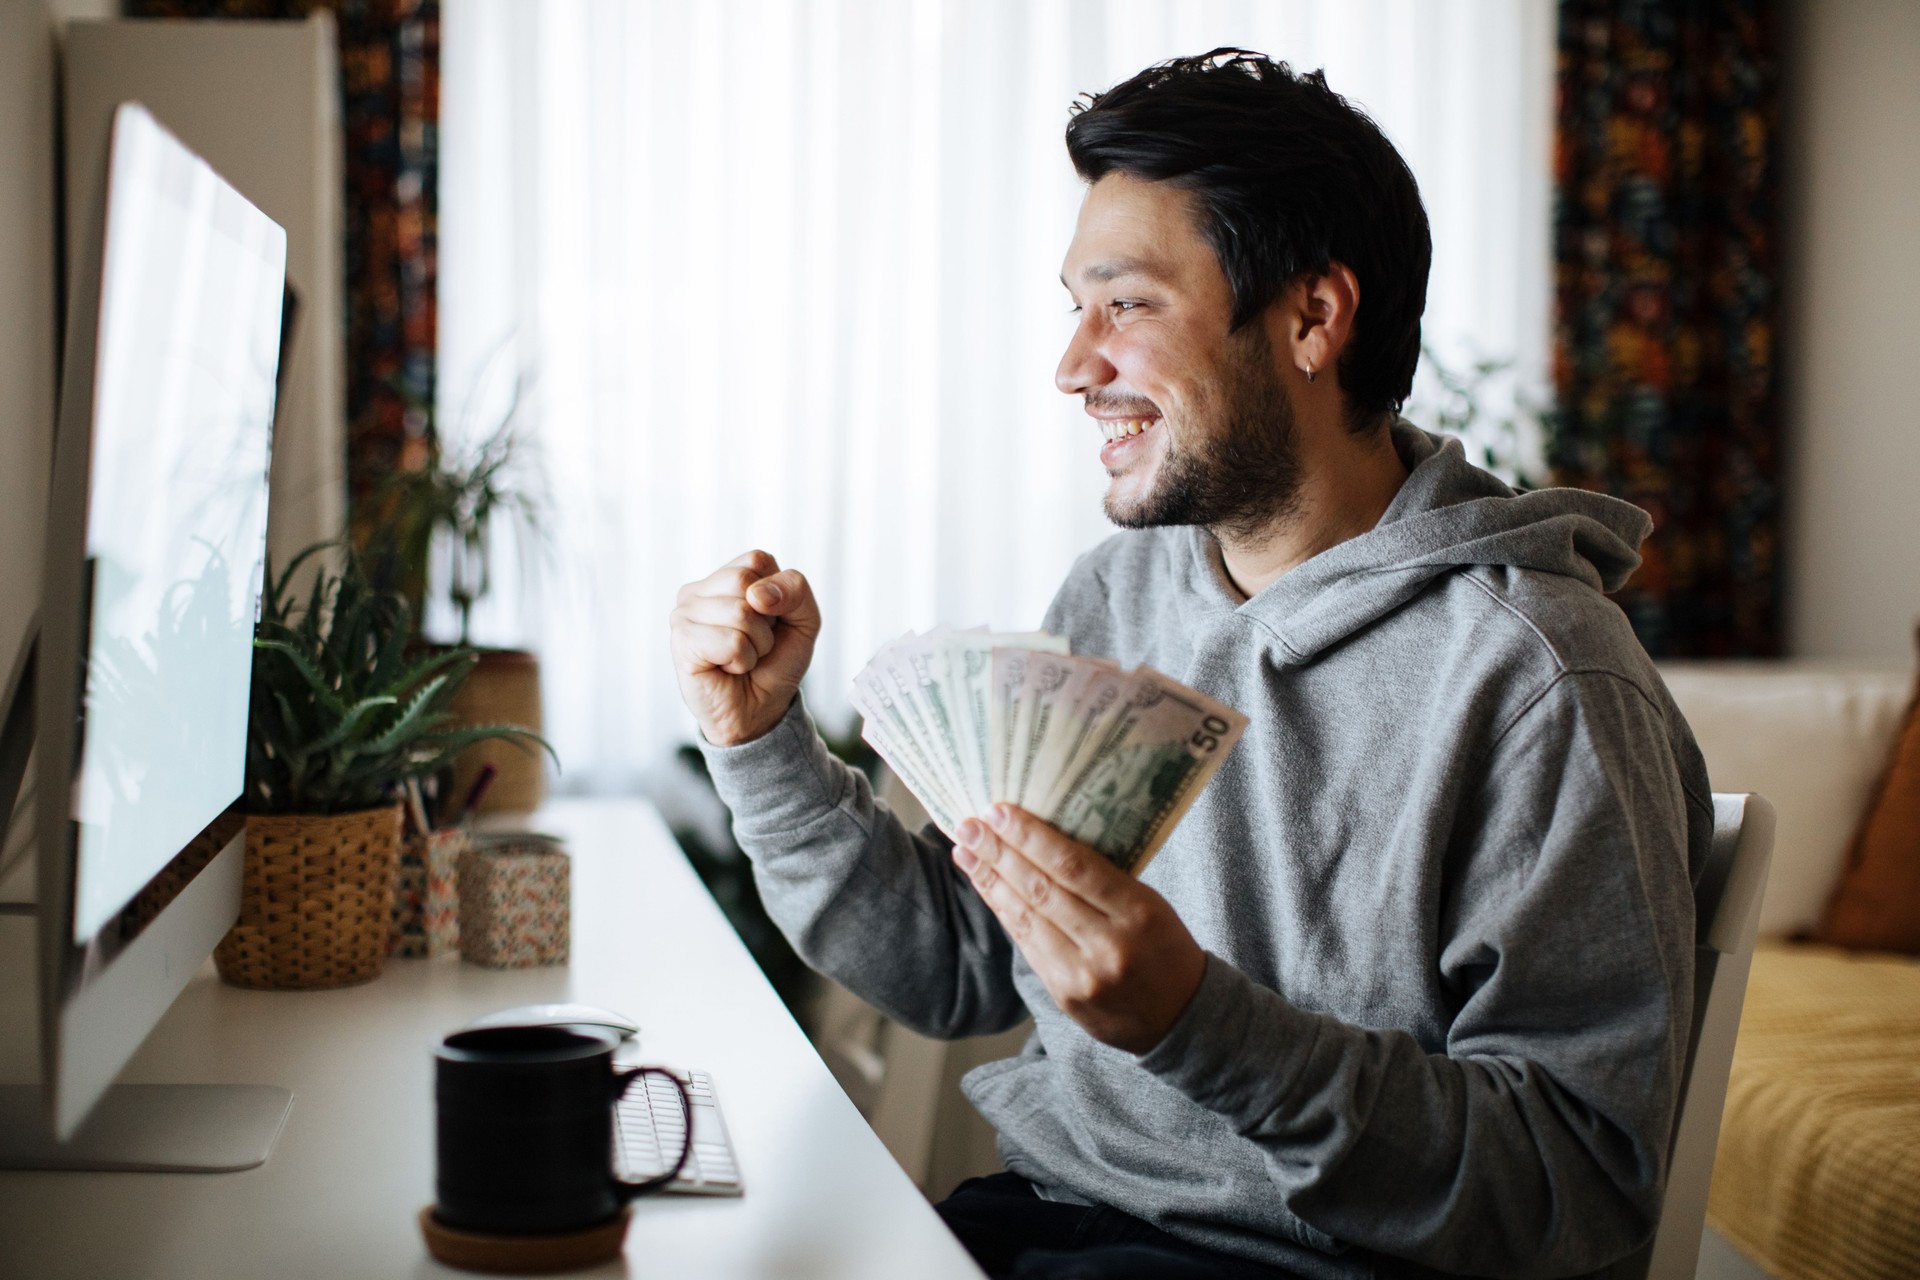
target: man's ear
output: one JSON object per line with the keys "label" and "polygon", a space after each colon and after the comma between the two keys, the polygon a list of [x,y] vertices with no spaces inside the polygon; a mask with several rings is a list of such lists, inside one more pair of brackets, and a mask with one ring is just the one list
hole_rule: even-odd
{"label": "man's ear", "polygon": [[1287,288],[1269,311],[1268,320],[1274,349],[1304,381],[1335,385],[1334,368],[1351,337],[1361,293],[1356,275],[1346,265],[1334,260],[1324,272],[1301,277]]}

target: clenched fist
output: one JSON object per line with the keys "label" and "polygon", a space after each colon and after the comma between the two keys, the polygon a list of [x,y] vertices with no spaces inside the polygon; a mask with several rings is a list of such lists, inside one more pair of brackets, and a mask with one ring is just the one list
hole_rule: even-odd
{"label": "clenched fist", "polygon": [[786,713],[810,662],[821,624],[821,615],[805,577],[796,570],[781,570],[772,556],[757,550],[742,555],[703,580],[682,587],[670,618],[672,655],[682,695],[707,741],[725,747],[753,740],[770,730]]}

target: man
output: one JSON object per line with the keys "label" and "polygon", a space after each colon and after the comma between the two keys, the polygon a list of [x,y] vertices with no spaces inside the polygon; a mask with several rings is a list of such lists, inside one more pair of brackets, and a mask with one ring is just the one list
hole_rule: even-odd
{"label": "man", "polygon": [[1080,317],[1057,380],[1097,421],[1116,535],[1076,565],[1045,620],[1078,651],[1153,666],[1245,712],[1251,727],[1139,883],[1017,809],[962,824],[960,843],[906,830],[822,745],[795,694],[822,620],[803,576],[756,551],[683,590],[671,624],[678,676],[769,908],[804,957],[899,1020],[936,1036],[965,1036],[1036,1021],[1026,1050],[968,1076],[966,1094],[997,1129],[1007,1173],[964,1185],[939,1209],[993,1275],[1573,1275],[1598,1271],[1645,1244],[1656,1222],[1690,1014],[1694,878],[1712,829],[1708,781],[1688,731],[1619,611],[1602,597],[1631,573],[1650,521],[1630,505],[1572,490],[1516,495],[1448,442],[1396,419],[1416,362],[1431,242],[1413,176],[1376,127],[1324,84],[1255,55],[1224,50],[1151,68],[1081,107],[1066,131],[1072,161],[1089,186],[1062,274]]}

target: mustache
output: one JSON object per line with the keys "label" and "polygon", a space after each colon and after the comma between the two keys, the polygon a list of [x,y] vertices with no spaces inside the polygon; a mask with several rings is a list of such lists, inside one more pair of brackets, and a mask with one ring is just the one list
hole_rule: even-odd
{"label": "mustache", "polygon": [[1109,417],[1128,417],[1141,418],[1162,416],[1160,411],[1150,400],[1088,395],[1083,399],[1087,412],[1096,416]]}

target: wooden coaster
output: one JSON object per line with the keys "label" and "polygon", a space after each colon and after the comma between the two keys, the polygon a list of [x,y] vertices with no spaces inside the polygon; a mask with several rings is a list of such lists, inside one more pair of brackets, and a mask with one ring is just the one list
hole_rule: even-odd
{"label": "wooden coaster", "polygon": [[481,1234],[450,1227],[438,1221],[431,1205],[419,1210],[418,1221],[430,1255],[440,1262],[465,1270],[498,1274],[520,1274],[581,1269],[615,1258],[621,1253],[632,1210],[624,1205],[614,1219],[571,1233],[538,1236]]}

